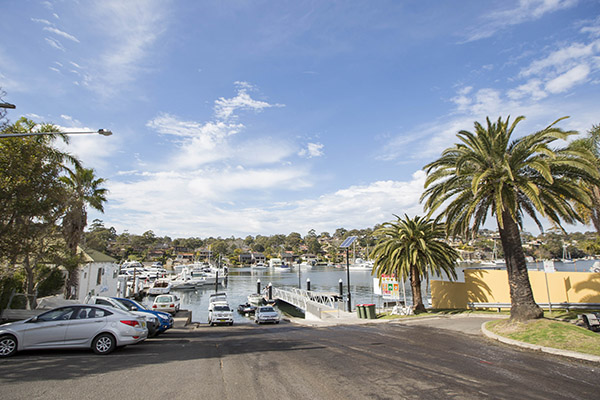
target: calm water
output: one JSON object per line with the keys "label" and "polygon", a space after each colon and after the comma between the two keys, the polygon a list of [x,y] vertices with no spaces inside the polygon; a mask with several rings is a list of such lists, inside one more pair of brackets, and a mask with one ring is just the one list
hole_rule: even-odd
{"label": "calm water", "polygon": [[[226,286],[219,286],[219,291],[227,293],[230,305],[234,310],[234,321],[238,323],[252,321],[250,319],[237,313],[237,305],[247,302],[247,296],[257,291],[257,280],[261,281],[261,290],[271,283],[275,287],[284,289],[297,288],[300,280],[302,289],[306,289],[307,279],[311,281],[311,291],[339,293],[339,280],[342,279],[344,294],[347,293],[347,277],[345,268],[327,267],[318,266],[311,269],[301,269],[299,277],[298,269],[292,271],[267,269],[257,270],[248,267],[240,268],[230,268]],[[215,292],[215,285],[203,287],[192,291],[172,291],[181,297],[181,308],[192,310],[192,321],[206,323],[208,316],[208,303],[209,295]],[[373,294],[373,281],[370,271],[354,271],[350,270],[350,285],[353,305],[363,303],[372,303],[377,304],[381,301],[379,296]],[[144,299],[144,304],[151,304],[153,298]],[[410,290],[407,282],[407,296],[410,297]]]}
{"label": "calm water", "polygon": [[[299,274],[297,269],[291,271],[266,269],[257,270],[247,267],[230,269],[227,284],[219,287],[219,291],[227,293],[230,305],[234,310],[234,322],[239,323],[250,323],[252,320],[237,313],[237,306],[246,302],[249,294],[257,292],[257,279],[261,281],[261,290],[271,283],[276,287],[286,289],[299,287],[299,281],[302,289],[306,289],[307,279],[311,279],[311,291],[339,293],[339,280],[342,279],[344,295],[347,293],[347,277],[345,268],[317,266],[310,269],[301,269]],[[208,303],[209,295],[215,292],[215,286],[206,286],[193,291],[173,291],[181,297],[181,308],[192,310],[192,321],[206,323],[208,316]],[[358,304],[364,303],[383,304],[381,296],[373,294],[373,278],[370,271],[356,271],[350,270],[350,284],[353,308]],[[560,262],[555,262],[556,271],[568,271],[587,272],[596,260],[580,260],[572,263],[564,264]],[[543,264],[540,262],[527,264],[530,270],[543,270]],[[409,281],[405,283],[407,303],[411,305],[411,299]],[[422,291],[424,300],[430,295],[425,281]],[[151,305],[153,298],[144,299],[144,304]]]}

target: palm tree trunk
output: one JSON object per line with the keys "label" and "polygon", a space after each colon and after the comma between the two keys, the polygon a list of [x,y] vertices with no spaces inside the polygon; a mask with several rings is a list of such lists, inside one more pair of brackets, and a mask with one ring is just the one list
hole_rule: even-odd
{"label": "palm tree trunk", "polygon": [[426,310],[422,299],[421,286],[421,281],[419,271],[415,265],[411,265],[410,270],[410,275],[411,287],[413,302],[413,311],[416,313],[426,312]]}
{"label": "palm tree trunk", "polygon": [[510,214],[505,210],[502,215],[504,224],[504,228],[499,227],[499,232],[503,247],[507,269],[511,301],[511,320],[524,321],[543,317],[543,312],[534,300],[521,241],[519,227]]}

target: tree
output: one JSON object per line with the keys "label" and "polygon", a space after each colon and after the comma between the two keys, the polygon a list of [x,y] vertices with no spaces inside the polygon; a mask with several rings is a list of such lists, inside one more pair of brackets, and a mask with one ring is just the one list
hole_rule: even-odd
{"label": "tree", "polygon": [[[585,205],[578,204],[578,211],[582,216],[586,224],[592,223],[597,233],[600,233],[600,185],[583,182],[583,185],[588,192],[592,202],[591,208],[585,207]],[[593,125],[589,131],[587,136],[581,139],[575,140],[571,142],[570,147],[576,149],[590,149],[594,156],[596,164],[596,168],[600,169],[600,124],[596,125]]]}
{"label": "tree", "polygon": [[[52,146],[53,142],[59,137],[66,141],[65,135],[41,135],[37,136],[8,138],[0,139],[0,257],[9,270],[5,273],[10,274],[22,267],[26,273],[26,292],[30,295],[35,294],[36,276],[36,265],[54,259],[58,251],[57,240],[57,224],[64,212],[66,200],[66,191],[59,179],[67,163],[78,165],[78,160]],[[56,132],[56,127],[46,124],[39,125],[27,118],[22,118],[14,124],[6,126],[2,133]]]}
{"label": "tree", "polygon": [[591,206],[591,200],[588,194],[579,184],[583,182],[597,183],[599,174],[594,164],[593,154],[586,149],[560,148],[554,149],[550,147],[556,140],[564,140],[577,132],[563,130],[554,126],[561,118],[541,131],[511,140],[515,127],[524,117],[520,116],[512,124],[499,118],[496,124],[487,119],[487,128],[475,121],[475,132],[461,131],[456,135],[461,142],[443,151],[442,156],[424,167],[427,173],[424,193],[425,207],[431,214],[442,207],[441,214],[447,221],[447,233],[452,236],[473,235],[484,223],[489,213],[495,217],[506,261],[511,300],[511,319],[519,321],[543,317],[543,312],[534,301],[520,237],[524,214],[529,215],[543,232],[538,214],[560,228],[561,222],[572,223],[582,220],[574,207],[574,202]]}
{"label": "tree", "polygon": [[422,279],[427,277],[429,271],[438,274],[443,272],[455,279],[456,275],[454,269],[459,258],[459,253],[449,245],[441,240],[445,238],[444,225],[433,219],[416,216],[412,219],[405,215],[404,220],[397,216],[397,221],[384,223],[382,227],[375,232],[380,238],[373,251],[374,261],[374,271],[379,279],[383,275],[393,276],[404,279],[410,279],[413,302],[413,308],[415,312],[426,312],[421,293],[421,285]]}
{"label": "tree", "polygon": [[[106,181],[104,179],[96,177],[93,169],[89,169],[76,165],[74,170],[67,169],[69,175],[61,177],[61,180],[65,185],[68,191],[67,209],[62,221],[63,234],[65,239],[70,257],[75,258],[77,253],[77,248],[81,241],[87,221],[87,206],[91,207],[101,212],[104,211],[103,205],[106,201],[106,197],[107,189],[99,187]],[[66,284],[66,298],[69,299],[74,295],[73,288],[77,286],[78,282],[78,273],[79,263],[73,261],[69,263],[68,274]]]}

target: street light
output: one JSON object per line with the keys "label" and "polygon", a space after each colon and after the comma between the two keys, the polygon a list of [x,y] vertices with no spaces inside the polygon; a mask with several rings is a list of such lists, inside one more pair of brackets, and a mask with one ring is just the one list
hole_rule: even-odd
{"label": "street light", "polygon": [[30,132],[26,133],[4,134],[0,134],[0,138],[22,137],[27,136],[49,135],[62,134],[99,134],[105,136],[110,136],[113,134],[111,130],[99,129],[98,131],[64,132]]}
{"label": "street light", "polygon": [[347,280],[347,288],[348,292],[347,301],[347,311],[352,312],[351,300],[350,283],[349,260],[349,251],[348,249],[357,238],[357,236],[348,236],[340,246],[340,248],[345,248],[346,252],[346,258]]}

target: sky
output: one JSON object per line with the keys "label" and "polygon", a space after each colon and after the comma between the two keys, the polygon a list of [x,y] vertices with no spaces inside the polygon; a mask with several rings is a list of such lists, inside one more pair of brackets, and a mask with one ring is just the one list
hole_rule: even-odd
{"label": "sky", "polygon": [[[74,135],[65,150],[79,157],[86,168],[93,168],[109,192],[104,214],[92,210],[88,215],[121,232],[140,234],[150,230],[160,237],[228,237],[334,231],[338,228],[361,229],[395,219],[394,215],[423,215],[421,197],[426,176],[423,167],[457,142],[456,132],[473,129],[473,122],[525,115],[514,134],[518,137],[542,129],[562,116],[570,116],[558,126],[584,133],[600,122],[600,4],[597,0],[405,1],[330,1],[54,0],[6,0],[1,3],[0,86],[5,93],[2,100],[17,105],[7,116],[13,122],[23,115],[37,122],[53,123],[65,131],[112,130],[113,136]],[[539,235],[534,223],[526,222],[526,230]]]}

